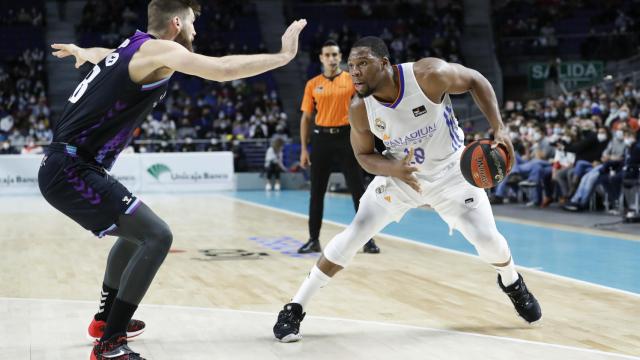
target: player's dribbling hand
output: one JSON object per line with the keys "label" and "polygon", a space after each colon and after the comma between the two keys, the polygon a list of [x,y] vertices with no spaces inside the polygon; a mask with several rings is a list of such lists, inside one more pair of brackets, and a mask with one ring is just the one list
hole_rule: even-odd
{"label": "player's dribbling hand", "polygon": [[305,19],[301,19],[295,21],[289,26],[285,32],[282,37],[282,47],[281,52],[287,56],[288,61],[293,59],[297,53],[298,49],[298,41],[300,33],[307,23]]}
{"label": "player's dribbling hand", "polygon": [[413,173],[419,170],[417,167],[411,165],[412,160],[414,152],[413,148],[411,148],[408,155],[401,161],[397,161],[398,166],[395,170],[392,176],[398,178],[410,186],[414,190],[419,193],[421,193],[421,189],[418,180]]}
{"label": "player's dribbling hand", "polygon": [[515,163],[515,156],[514,147],[512,143],[508,133],[505,129],[501,131],[494,131],[494,140],[491,148],[495,148],[501,144],[505,146],[508,152],[510,167],[508,170],[509,172]]}
{"label": "player's dribbling hand", "polygon": [[311,165],[310,159],[308,151],[303,149],[301,152],[300,157],[300,166],[304,169],[305,169],[310,165]]}
{"label": "player's dribbling hand", "polygon": [[68,56],[73,55],[76,61],[75,64],[75,68],[78,68],[84,64],[87,60],[80,55],[82,49],[74,44],[53,44],[50,46],[58,51],[52,52],[52,55],[60,58],[64,58]]}

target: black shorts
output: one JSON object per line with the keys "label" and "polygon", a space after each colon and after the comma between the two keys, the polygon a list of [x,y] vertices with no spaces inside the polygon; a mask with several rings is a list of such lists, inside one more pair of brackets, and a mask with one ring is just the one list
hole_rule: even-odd
{"label": "black shorts", "polygon": [[41,164],[38,175],[39,187],[43,196],[52,206],[72,219],[86,229],[92,231],[96,236],[101,237],[116,229],[119,217],[123,214],[133,214],[141,203],[128,189],[97,165],[84,161],[75,154],[75,148],[71,146],[54,148],[53,146],[45,150],[45,156]]}

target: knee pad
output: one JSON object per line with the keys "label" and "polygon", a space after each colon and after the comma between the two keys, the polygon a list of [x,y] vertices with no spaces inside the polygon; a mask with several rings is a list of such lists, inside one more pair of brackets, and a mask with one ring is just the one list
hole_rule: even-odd
{"label": "knee pad", "polygon": [[510,250],[504,236],[495,229],[494,231],[487,231],[479,232],[476,238],[470,240],[476,248],[480,257],[485,261],[489,263],[502,263],[506,261],[510,258]]}
{"label": "knee pad", "polygon": [[357,251],[358,247],[354,247],[355,250],[351,250],[352,246],[349,246],[349,237],[347,229],[346,229],[335,236],[324,249],[323,254],[325,258],[333,263],[342,266],[344,269],[348,265],[354,256]]}

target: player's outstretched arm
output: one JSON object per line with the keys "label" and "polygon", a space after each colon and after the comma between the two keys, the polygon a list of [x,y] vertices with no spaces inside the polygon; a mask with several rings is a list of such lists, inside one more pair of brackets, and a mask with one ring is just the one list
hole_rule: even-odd
{"label": "player's outstretched arm", "polygon": [[[438,58],[424,58],[415,64],[414,70],[417,79],[423,91],[432,101],[439,103],[444,95],[448,93],[455,94],[470,92],[475,102],[490,124],[494,132],[495,145],[502,144],[506,146],[512,159],[514,159],[514,149],[507,131],[502,121],[495,93],[489,81],[477,71],[454,63],[448,63]],[[512,165],[516,161],[511,161]]]}
{"label": "player's outstretched arm", "polygon": [[88,61],[94,64],[98,63],[110,53],[114,51],[113,49],[101,48],[81,48],[74,44],[51,44],[52,48],[58,50],[51,53],[58,58],[64,58],[71,55],[75,57],[76,62],[74,67],[78,68]]}
{"label": "player's outstretched arm", "polygon": [[349,112],[349,119],[351,127],[350,137],[353,150],[357,160],[364,170],[372,174],[377,175],[389,176],[398,178],[406,183],[416,191],[420,193],[420,187],[416,177],[412,173],[418,171],[417,167],[410,165],[413,155],[413,148],[408,156],[403,161],[387,158],[375,152],[374,136],[370,129],[365,109],[364,101],[356,96],[352,100]]}
{"label": "player's outstretched arm", "polygon": [[257,75],[282,66],[290,62],[297,54],[299,34],[306,24],[306,19],[294,21],[285,32],[282,37],[282,48],[279,53],[271,54],[239,55],[233,55],[216,58],[193,53],[175,42],[164,40],[158,40],[150,41],[144,48],[145,53],[150,54],[149,58],[157,67],[166,67],[176,71],[215,81],[228,81]]}

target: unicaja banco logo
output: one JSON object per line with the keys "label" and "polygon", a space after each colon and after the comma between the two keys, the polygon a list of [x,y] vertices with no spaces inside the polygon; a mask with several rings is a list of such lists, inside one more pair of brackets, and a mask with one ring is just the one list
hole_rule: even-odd
{"label": "unicaja banco logo", "polygon": [[171,173],[171,169],[166,165],[164,164],[158,163],[151,166],[147,169],[147,172],[157,180],[159,180],[160,175],[164,173]]}

